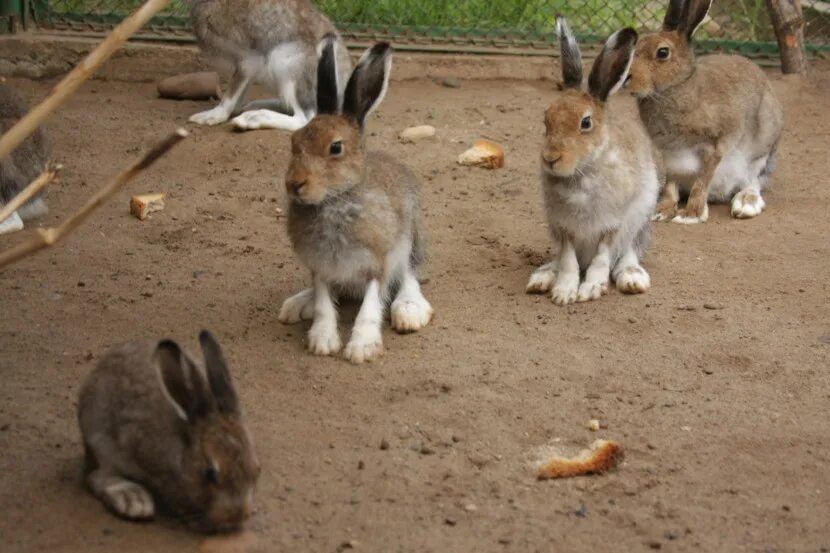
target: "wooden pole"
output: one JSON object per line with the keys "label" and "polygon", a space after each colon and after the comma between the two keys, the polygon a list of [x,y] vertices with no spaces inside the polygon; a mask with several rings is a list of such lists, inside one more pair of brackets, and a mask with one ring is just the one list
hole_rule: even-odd
{"label": "wooden pole", "polygon": [[61,166],[49,167],[31,183],[0,209],[0,224],[4,221],[35,195],[43,188],[55,180],[57,173]]}
{"label": "wooden pole", "polygon": [[79,64],[58,84],[44,101],[34,108],[0,138],[0,160],[4,159],[41,125],[50,114],[68,100],[71,95],[102,66],[104,62],[157,13],[165,7],[171,0],[147,0],[139,9],[123,21]]}
{"label": "wooden pole", "polygon": [[34,237],[5,252],[0,253],[0,269],[40,250],[53,245],[67,236],[76,228],[96,209],[131,180],[154,163],[189,134],[183,129],[177,129],[174,133],[157,143],[138,160],[132,164],[108,183],[91,198],[75,213],[58,227],[54,228],[38,229]]}
{"label": "wooden pole", "polygon": [[804,38],[804,21],[801,0],[765,0],[768,8],[779,46],[781,59],[782,70],[784,74],[807,74],[807,62]]}

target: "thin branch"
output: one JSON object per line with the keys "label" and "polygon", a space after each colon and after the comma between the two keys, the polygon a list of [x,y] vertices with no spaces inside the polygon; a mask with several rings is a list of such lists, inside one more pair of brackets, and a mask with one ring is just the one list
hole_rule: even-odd
{"label": "thin branch", "polygon": [[71,95],[103,65],[105,61],[156,14],[168,4],[171,0],[148,0],[142,6],[120,24],[80,63],[57,85],[46,99],[33,109],[0,138],[0,160],[2,160],[18,147],[21,143],[43,123],[50,114],[68,100]]}
{"label": "thin branch", "polygon": [[0,254],[0,269],[40,250],[53,245],[63,239],[74,230],[96,209],[131,180],[154,163],[188,135],[186,130],[179,128],[172,134],[156,144],[137,161],[129,166],[100,190],[82,207],[59,226],[55,228],[37,229],[35,236],[13,248]]}
{"label": "thin branch", "polygon": [[4,221],[47,185],[53,182],[62,166],[57,165],[55,166],[48,166],[45,171],[38,176],[38,177],[0,209],[0,224]]}

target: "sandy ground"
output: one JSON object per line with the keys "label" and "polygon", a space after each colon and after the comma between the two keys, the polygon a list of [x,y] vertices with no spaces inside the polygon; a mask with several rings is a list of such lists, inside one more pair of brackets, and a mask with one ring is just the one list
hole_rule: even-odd
{"label": "sandy ground", "polygon": [[[281,301],[308,282],[286,239],[282,180],[289,155],[288,134],[273,131],[234,134],[224,128],[194,129],[193,137],[113,200],[66,243],[0,272],[0,376],[0,549],[5,552],[157,552],[198,550],[201,539],[168,520],[136,525],[112,518],[80,485],[81,449],[75,419],[76,394],[82,380],[108,346],[128,339],[172,336],[194,349],[199,328],[212,328],[224,343],[264,469],[251,526],[256,551],[489,552],[618,551],[826,553],[830,548],[830,407],[828,270],[830,111],[830,67],[822,66],[805,87],[773,77],[788,110],[780,166],[765,214],[755,221],[732,221],[725,206],[713,208],[709,224],[691,227],[660,224],[645,263],[654,283],[649,294],[629,298],[614,292],[597,302],[564,308],[523,292],[528,276],[552,251],[541,212],[536,174],[543,109],[554,95],[550,82],[465,82],[453,90],[426,80],[394,82],[386,102],[369,124],[369,144],[404,158],[423,179],[424,214],[432,243],[425,292],[438,313],[426,331],[404,337],[385,330],[386,355],[362,367],[304,353],[305,326],[283,326],[276,320]],[[153,84],[91,82],[49,122],[55,157],[66,166],[61,183],[50,191],[48,225],[64,217],[148,144],[205,105],[156,99]],[[599,436],[621,440],[628,454],[619,471],[603,476],[537,483],[533,466],[545,451],[575,452]],[[456,167],[455,156],[480,135],[501,141],[508,149],[508,167],[498,172]],[[142,224],[127,214],[130,193],[169,192],[168,209]],[[398,143],[397,131],[420,122],[437,126],[438,139],[417,146]],[[12,80],[32,102],[44,97],[53,83]],[[596,435],[586,428],[592,417],[607,426]],[[4,249],[25,238],[20,234],[0,239]],[[340,324],[344,337],[354,313],[351,309]],[[616,106],[631,109],[628,97]]]}

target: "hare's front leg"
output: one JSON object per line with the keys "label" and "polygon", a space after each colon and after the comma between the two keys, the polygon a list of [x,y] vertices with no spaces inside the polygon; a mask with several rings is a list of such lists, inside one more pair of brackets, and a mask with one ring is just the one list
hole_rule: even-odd
{"label": "hare's front leg", "polygon": [[283,302],[279,313],[278,320],[284,324],[295,324],[305,320],[313,319],[314,315],[314,292],[313,288],[308,288],[290,297]]}
{"label": "hare's front leg", "polygon": [[314,279],[314,308],[313,323],[308,334],[308,350],[315,355],[330,355],[337,352],[342,348],[337,326],[337,311],[331,295],[329,285],[315,274]]}
{"label": "hare's front leg", "polygon": [[566,305],[574,303],[576,301],[580,280],[580,271],[577,256],[573,245],[567,234],[563,232],[561,239],[561,247],[558,259],[558,271],[552,293],[552,299],[555,304],[560,305]]}
{"label": "hare's front leg", "polygon": [[384,306],[381,292],[380,283],[376,278],[369,282],[364,295],[364,298],[353,328],[351,338],[346,347],[344,353],[345,358],[353,363],[358,364],[375,359],[383,352],[383,347],[381,329],[384,312]]}
{"label": "hare's front leg", "polygon": [[715,172],[723,157],[722,146],[718,145],[702,150],[702,168],[692,187],[685,207],[679,210],[671,222],[682,224],[695,224],[707,222],[709,216],[708,199],[710,186]]}
{"label": "hare's front leg", "polygon": [[248,76],[244,75],[238,68],[233,76],[230,87],[224,95],[218,106],[210,110],[198,113],[190,117],[189,121],[201,125],[218,125],[224,123],[229,120],[231,116],[239,107],[244,99],[252,79]]}
{"label": "hare's front leg", "polygon": [[432,307],[423,295],[417,278],[408,265],[403,274],[399,291],[391,306],[391,320],[392,326],[398,333],[406,333],[415,332],[425,327],[431,320],[434,312]]}
{"label": "hare's front leg", "polygon": [[672,180],[667,182],[664,186],[657,204],[655,213],[652,218],[653,221],[669,221],[673,220],[677,213],[678,208],[679,196],[678,187],[676,182]]}
{"label": "hare's front leg", "polygon": [[576,300],[578,302],[584,302],[599,299],[603,294],[607,293],[610,276],[610,263],[611,259],[610,248],[610,244],[614,235],[610,235],[599,242],[596,254],[586,272],[585,279],[579,287]]}

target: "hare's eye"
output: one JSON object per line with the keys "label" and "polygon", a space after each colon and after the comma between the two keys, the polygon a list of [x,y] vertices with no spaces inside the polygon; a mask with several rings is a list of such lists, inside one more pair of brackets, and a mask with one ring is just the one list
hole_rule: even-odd
{"label": "hare's eye", "polygon": [[670,49],[667,47],[662,47],[658,49],[656,54],[656,58],[660,60],[665,60],[669,58],[670,54]]}
{"label": "hare's eye", "polygon": [[343,151],[343,146],[342,141],[335,141],[330,146],[330,155],[334,156],[338,156],[342,155]]}
{"label": "hare's eye", "polygon": [[582,118],[580,126],[582,131],[589,131],[593,128],[593,124],[592,117],[590,116],[586,116]]}
{"label": "hare's eye", "polygon": [[218,485],[220,476],[218,469],[214,467],[210,467],[204,470],[204,477],[205,481],[206,481],[212,485]]}

